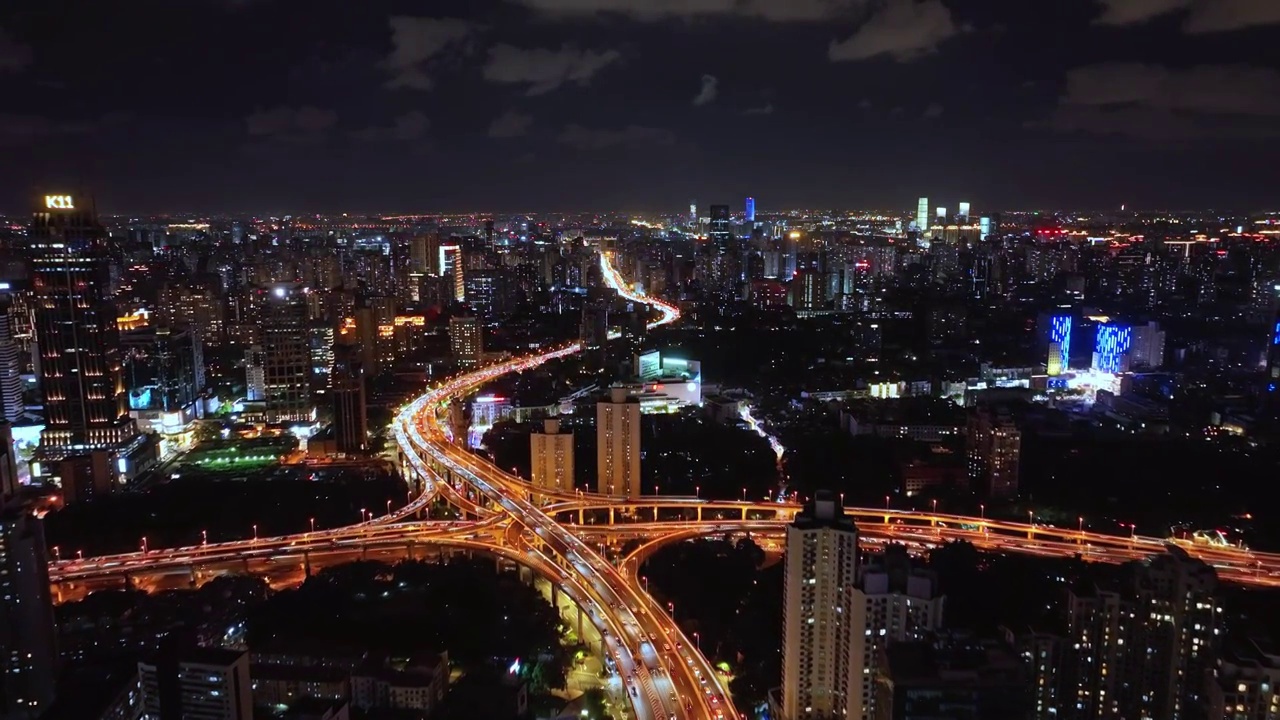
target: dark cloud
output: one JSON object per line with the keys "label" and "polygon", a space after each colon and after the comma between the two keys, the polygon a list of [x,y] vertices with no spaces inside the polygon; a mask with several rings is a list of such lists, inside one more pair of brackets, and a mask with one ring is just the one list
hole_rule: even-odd
{"label": "dark cloud", "polygon": [[598,72],[621,58],[621,54],[615,50],[607,50],[602,52],[582,51],[567,45],[558,50],[540,49],[523,49],[501,43],[490,49],[488,60],[483,71],[484,78],[493,83],[528,84],[527,95],[533,96],[548,93],[570,82],[586,86]]}
{"label": "dark cloud", "polygon": [[392,51],[385,64],[391,74],[386,87],[393,88],[430,89],[435,84],[427,72],[430,61],[468,38],[474,29],[470,23],[456,19],[401,16],[393,16],[388,20],[392,34]]}
{"label": "dark cloud", "polygon": [[925,110],[922,115],[923,118],[928,119],[935,119],[941,117],[944,111],[944,107],[938,103],[931,103]]}
{"label": "dark cloud", "polygon": [[1123,26],[1143,23],[1156,18],[1176,13],[1186,14],[1185,31],[1192,34],[1226,32],[1280,23],[1280,3],[1273,0],[1102,0],[1103,13],[1096,22],[1103,25]]}
{"label": "dark cloud", "polygon": [[687,18],[724,15],[749,17],[778,22],[799,22],[823,20],[846,13],[865,4],[865,0],[515,0],[520,3],[547,15],[558,16],[605,14],[618,14],[642,21],[653,21],[671,18]]}
{"label": "dark cloud", "polygon": [[1249,137],[1275,135],[1276,118],[1280,118],[1280,71],[1248,66],[1200,66],[1182,70],[1142,64],[1102,64],[1075,69],[1068,74],[1066,91],[1047,125],[1059,131],[1125,135],[1153,140],[1205,137]]}
{"label": "dark cloud", "polygon": [[488,136],[495,138],[511,138],[525,135],[532,124],[533,120],[532,116],[514,110],[510,110],[492,121],[488,130]]}
{"label": "dark cloud", "polygon": [[0,28],[0,73],[9,72],[18,72],[29,66],[32,60],[32,53],[30,47],[15,40]]}
{"label": "dark cloud", "polygon": [[320,139],[337,124],[337,115],[334,111],[308,106],[295,107],[280,106],[265,110],[259,109],[245,118],[246,127],[249,135],[260,138],[293,141],[307,141]]}
{"label": "dark cloud", "polygon": [[874,14],[848,39],[830,44],[828,50],[829,59],[833,61],[863,60],[885,54],[899,61],[908,61],[936,50],[939,44],[958,34],[961,30],[953,21],[950,11],[938,0],[919,2],[915,0],[890,0]]}
{"label": "dark cloud", "polygon": [[701,86],[697,95],[693,98],[692,103],[695,106],[703,106],[711,103],[716,99],[718,92],[718,79],[714,76],[705,73],[701,78]]}
{"label": "dark cloud", "polygon": [[574,123],[565,127],[557,138],[558,142],[580,150],[597,150],[620,146],[637,146],[670,145],[675,142],[674,133],[665,129],[632,125],[617,130],[605,129],[590,129]]}
{"label": "dark cloud", "polygon": [[422,112],[414,110],[396,117],[389,126],[373,126],[351,133],[354,139],[365,142],[394,141],[405,141],[418,140],[425,136],[430,126],[430,121]]}
{"label": "dark cloud", "polygon": [[768,115],[773,113],[775,109],[773,103],[766,103],[765,105],[747,108],[744,112],[745,115]]}

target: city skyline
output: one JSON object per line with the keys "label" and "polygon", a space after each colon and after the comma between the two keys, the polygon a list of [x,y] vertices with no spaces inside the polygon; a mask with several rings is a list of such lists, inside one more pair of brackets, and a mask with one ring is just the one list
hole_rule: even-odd
{"label": "city skyline", "polygon": [[[1271,142],[1280,55],[1263,40],[1280,16],[1260,2],[1073,0],[1033,11],[1015,2],[956,0],[647,3],[618,0],[501,0],[437,5],[428,13],[389,1],[338,14],[335,2],[307,6],[308,33],[295,32],[298,3],[279,0],[166,4],[148,0],[113,9],[75,0],[57,12],[10,4],[0,11],[0,90],[28,101],[0,117],[0,148],[27,172],[0,179],[0,212],[22,213],[33,185],[96,189],[101,212],[373,212],[623,208],[633,211],[676,210],[695,196],[741,208],[742,197],[756,197],[761,213],[788,206],[905,206],[913,196],[967,197],[980,207],[1258,208],[1270,201],[1267,169],[1280,159]],[[1233,169],[1204,183],[1203,172],[1225,165]],[[218,36],[217,51],[203,50],[209,36]]]}

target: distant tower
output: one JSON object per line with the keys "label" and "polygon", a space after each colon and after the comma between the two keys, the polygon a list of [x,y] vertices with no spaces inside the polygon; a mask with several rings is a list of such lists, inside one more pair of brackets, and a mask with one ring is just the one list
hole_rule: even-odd
{"label": "distant tower", "polygon": [[597,493],[633,498],[641,495],[640,452],[640,426],[641,416],[639,399],[628,395],[626,388],[611,388],[609,397],[597,403]]}
{"label": "distant tower", "polygon": [[690,201],[689,210],[689,222],[695,226],[698,222],[697,204],[696,200]]}
{"label": "distant tower", "polygon": [[929,201],[927,197],[920,197],[918,203],[916,217],[916,223],[917,229],[922,235],[926,234],[929,226]]}
{"label": "distant tower", "polygon": [[790,720],[861,717],[863,678],[860,672],[855,673],[853,634],[864,630],[854,619],[858,564],[857,527],[844,513],[835,496],[828,491],[818,491],[787,528],[784,580],[784,621],[782,645],[782,716]]}
{"label": "distant tower", "polygon": [[971,204],[968,202],[960,202],[957,220],[958,224],[968,224],[969,220]]}
{"label": "distant tower", "polygon": [[728,205],[710,205],[710,216],[708,234],[709,240],[714,243],[731,241],[732,237],[730,226],[730,214]]}
{"label": "distant tower", "polygon": [[562,432],[558,419],[545,419],[543,432],[535,432],[530,435],[531,449],[531,482],[535,487],[566,492],[572,492],[574,488],[574,441],[572,432]]}
{"label": "distant tower", "polygon": [[331,374],[331,379],[334,425],[334,433],[337,449],[341,453],[358,454],[368,451],[368,431],[364,364],[360,358],[359,346],[345,342],[335,347],[335,372]]}
{"label": "distant tower", "polygon": [[746,223],[755,223],[755,202],[753,197],[747,197],[745,201],[745,213],[744,218]]}

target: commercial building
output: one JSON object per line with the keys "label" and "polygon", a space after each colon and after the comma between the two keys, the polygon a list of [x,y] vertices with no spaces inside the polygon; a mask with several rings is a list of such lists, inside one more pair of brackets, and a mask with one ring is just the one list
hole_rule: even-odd
{"label": "commercial building", "polygon": [[121,333],[124,381],[128,390],[129,411],[141,427],[156,433],[171,435],[184,431],[188,424],[203,414],[199,404],[200,396],[205,387],[205,369],[201,337],[194,329],[147,326]]}
{"label": "commercial building", "polygon": [[754,224],[755,220],[755,201],[753,197],[746,197],[745,204],[744,221],[749,224]]}
{"label": "commercial building", "polygon": [[928,237],[928,232],[930,220],[929,213],[929,199],[925,197],[918,198],[917,210],[915,219],[916,229],[920,232],[922,237]]}
{"label": "commercial building", "polygon": [[473,368],[479,365],[483,354],[483,329],[477,317],[471,316],[456,316],[449,319],[449,335],[452,354],[458,365],[464,368]]}
{"label": "commercial building", "polygon": [[366,378],[358,347],[353,344],[340,344],[335,346],[335,370],[331,376],[331,388],[334,436],[337,452],[347,454],[359,454],[369,450],[369,439],[367,413]]}
{"label": "commercial building", "polygon": [[641,406],[639,400],[630,394],[626,388],[610,387],[609,396],[597,403],[597,493],[632,498],[640,496],[642,479],[640,470],[641,450]]}
{"label": "commercial building", "polygon": [[263,340],[262,347],[265,412],[267,423],[305,423],[314,419],[314,408],[311,400],[310,385],[311,368],[309,314],[306,288],[297,285],[281,284],[271,288],[266,300],[265,315],[262,321]]}
{"label": "commercial building", "polygon": [[21,356],[21,349],[16,336],[14,319],[12,315],[12,296],[6,292],[0,295],[0,419],[13,423],[20,422],[25,410],[22,377],[24,363]]}
{"label": "commercial building", "polygon": [[17,507],[0,509],[0,715],[17,720],[39,717],[53,703],[58,667],[54,619],[47,564],[47,553],[41,521]]}
{"label": "commercial building", "polygon": [[1115,374],[1128,371],[1130,364],[1130,354],[1133,336],[1132,330],[1129,326],[1106,322],[1097,324],[1092,364],[1094,371]]}
{"label": "commercial building", "polygon": [[831,492],[818,491],[787,528],[784,580],[783,653],[780,717],[790,720],[860,717],[862,685],[861,667],[855,667],[854,636],[864,631],[853,617],[858,566],[858,532]]}
{"label": "commercial building", "polygon": [[36,339],[39,350],[39,383],[44,402],[45,423],[31,476],[58,484],[62,481],[53,472],[61,458],[101,450],[110,456],[103,482],[113,484],[150,466],[155,460],[155,444],[147,441],[128,412],[126,393],[121,370],[121,353],[116,311],[111,302],[108,237],[91,208],[68,195],[46,195],[34,214],[30,230]]}
{"label": "commercial building", "polygon": [[534,487],[569,492],[574,490],[574,438],[572,432],[561,432],[559,419],[545,419],[542,432],[535,432],[530,434],[531,452],[531,481]]}
{"label": "commercial building", "polygon": [[141,720],[253,720],[253,702],[248,652],[193,648],[181,651],[165,649],[152,658],[137,663],[142,710]]}
{"label": "commercial building", "polygon": [[875,685],[878,667],[883,654],[891,643],[921,639],[941,627],[944,598],[940,593],[936,576],[930,571],[913,566],[904,546],[890,545],[876,561],[867,564],[859,574],[849,612],[849,620],[855,629],[852,635],[849,666],[857,684],[852,690],[847,717],[874,720],[877,716]]}
{"label": "commercial building", "polygon": [[887,647],[877,672],[876,693],[877,720],[996,719],[1020,720],[1030,717],[1031,693],[1018,658],[1011,648],[999,643],[977,641],[971,638],[939,636],[923,640],[898,642]]}

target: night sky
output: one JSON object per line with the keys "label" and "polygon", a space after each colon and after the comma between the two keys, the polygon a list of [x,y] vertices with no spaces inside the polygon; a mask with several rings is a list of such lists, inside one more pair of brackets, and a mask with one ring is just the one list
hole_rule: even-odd
{"label": "night sky", "polygon": [[34,190],[92,191],[104,212],[303,212],[619,210],[676,212],[694,198],[702,205],[755,195],[761,213],[784,207],[912,209],[918,195],[985,208],[1266,208],[1276,203],[1280,160],[1280,0],[438,0],[4,0],[0,2],[0,212],[25,213]]}

